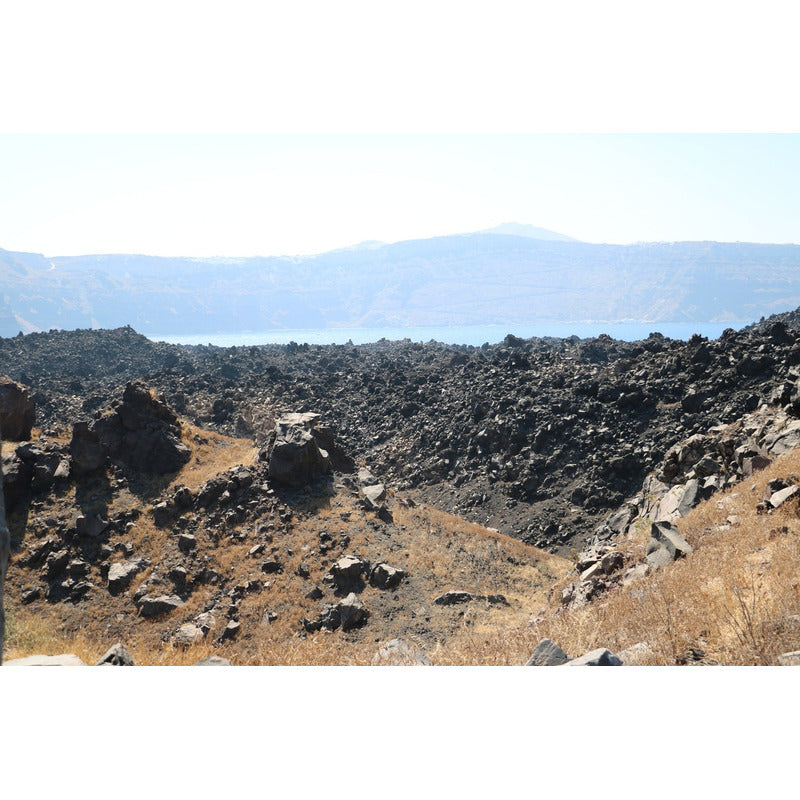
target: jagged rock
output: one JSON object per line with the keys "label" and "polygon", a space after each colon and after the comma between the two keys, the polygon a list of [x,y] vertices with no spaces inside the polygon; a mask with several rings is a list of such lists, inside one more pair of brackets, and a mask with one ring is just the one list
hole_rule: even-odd
{"label": "jagged rock", "polygon": [[92,473],[100,468],[105,464],[107,455],[98,435],[90,429],[88,422],[82,421],[74,424],[72,436],[69,446],[71,462],[71,473],[76,476],[80,476]]}
{"label": "jagged rock", "polygon": [[134,666],[133,660],[130,654],[124,646],[118,642],[107,651],[96,664],[96,666]]}
{"label": "jagged rock", "polygon": [[352,592],[335,606],[339,614],[341,627],[343,631],[348,631],[365,623],[369,615],[369,612],[357,596]]}
{"label": "jagged rock", "polygon": [[38,654],[3,662],[3,666],[87,666],[87,664],[73,654],[47,655]]}
{"label": "jagged rock", "polygon": [[373,665],[392,666],[431,666],[430,660],[421,650],[402,639],[395,638],[382,645],[374,655],[372,661]]}
{"label": "jagged rock", "polygon": [[62,550],[52,553],[47,557],[43,571],[47,579],[51,580],[64,572],[70,559],[70,554],[68,549],[62,549]]}
{"label": "jagged rock", "polygon": [[360,467],[357,473],[357,478],[359,485],[363,487],[366,486],[376,485],[380,483],[378,480],[369,469],[365,467]]}
{"label": "jagged rock", "polygon": [[359,588],[370,571],[370,563],[366,560],[354,555],[347,555],[337,560],[331,567],[328,574],[331,576],[334,586],[337,591],[349,591],[353,588]]}
{"label": "jagged rock", "polygon": [[224,642],[232,640],[238,635],[242,624],[236,620],[230,620],[227,624],[222,633],[219,640],[220,642]]}
{"label": "jagged rock", "polygon": [[599,648],[574,659],[567,661],[563,666],[620,666],[624,663],[618,657],[614,655],[607,649],[603,648]]}
{"label": "jagged rock", "polygon": [[768,502],[773,509],[777,509],[793,496],[800,492],[800,487],[796,485],[792,485],[775,492],[769,498]]}
{"label": "jagged rock", "polygon": [[651,568],[657,568],[673,561],[692,552],[692,548],[681,535],[676,527],[667,522],[660,521],[652,524],[651,529],[651,538],[647,547],[646,559]]}
{"label": "jagged rock", "polygon": [[28,604],[40,598],[42,593],[42,590],[40,586],[36,586],[25,589],[21,592],[20,599],[23,604]]}
{"label": "jagged rock", "polygon": [[292,486],[300,486],[311,482],[320,475],[330,472],[331,466],[327,451],[320,448],[312,432],[321,415],[310,413],[292,413],[277,419],[275,425],[275,440],[269,455],[269,476],[278,482]]}
{"label": "jagged rock", "polygon": [[137,602],[140,614],[144,617],[153,617],[162,615],[170,612],[184,604],[184,601],[179,597],[175,595],[163,595],[155,597],[144,595]]}
{"label": "jagged rock", "polygon": [[0,461],[2,465],[2,483],[4,494],[6,511],[13,511],[28,493],[31,487],[33,475],[33,466],[19,457],[15,449],[2,454]]}
{"label": "jagged rock", "polygon": [[537,645],[525,666],[558,666],[566,663],[569,659],[565,652],[549,639],[543,639]]}
{"label": "jagged rock", "polygon": [[193,534],[183,533],[178,536],[178,546],[181,552],[188,554],[197,547],[197,539]]}
{"label": "jagged rock", "polygon": [[384,484],[376,484],[362,487],[361,491],[367,508],[373,510],[381,510],[384,506],[384,501],[387,495]]}
{"label": "jagged rock", "polygon": [[177,416],[166,404],[163,398],[155,395],[141,382],[135,381],[126,385],[121,402],[115,403],[110,412],[93,422],[92,429],[109,455],[140,471],[162,474],[178,471],[189,459],[191,451],[181,440],[181,429]]}
{"label": "jagged rock", "polygon": [[381,562],[376,565],[372,570],[369,577],[370,584],[378,588],[385,589],[389,589],[394,588],[400,584],[402,580],[406,577],[406,573],[401,569],[393,567],[385,563]]}
{"label": "jagged rock", "polygon": [[147,566],[149,562],[145,559],[124,560],[115,563],[110,566],[107,579],[109,592],[113,594],[117,594],[124,590],[129,584],[135,575]]}
{"label": "jagged rock", "polygon": [[36,418],[35,403],[31,397],[29,388],[6,377],[0,376],[0,431],[4,440],[9,441],[22,441],[29,440]]}

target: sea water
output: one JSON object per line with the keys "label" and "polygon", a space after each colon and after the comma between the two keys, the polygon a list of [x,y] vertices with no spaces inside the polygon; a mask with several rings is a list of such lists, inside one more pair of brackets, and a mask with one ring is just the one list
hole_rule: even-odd
{"label": "sea water", "polygon": [[212,345],[222,347],[296,343],[301,344],[363,344],[376,342],[384,339],[392,341],[407,339],[416,342],[436,341],[444,343],[476,346],[501,342],[508,333],[520,338],[543,337],[567,338],[571,336],[590,338],[605,334],[622,341],[633,341],[645,339],[652,333],[659,333],[671,339],[688,340],[694,333],[714,340],[727,328],[742,328],[747,322],[704,323],[681,322],[637,322],[603,322],[507,324],[453,326],[380,327],[307,329],[284,329],[280,330],[178,334],[146,333],[148,339],[175,344]]}

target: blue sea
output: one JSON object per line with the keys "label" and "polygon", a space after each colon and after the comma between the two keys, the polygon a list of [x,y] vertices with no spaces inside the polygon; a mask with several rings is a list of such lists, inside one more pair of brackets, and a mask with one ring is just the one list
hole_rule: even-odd
{"label": "blue sea", "polygon": [[301,344],[365,344],[383,340],[399,340],[408,339],[414,342],[428,342],[432,340],[445,343],[478,346],[485,343],[494,344],[502,341],[508,333],[521,338],[542,337],[567,338],[574,335],[580,338],[592,338],[604,333],[617,340],[634,341],[647,338],[652,333],[657,332],[669,338],[686,340],[696,333],[711,339],[717,338],[727,328],[739,329],[749,322],[703,323],[679,322],[662,323],[654,322],[625,322],[599,323],[543,323],[496,325],[355,328],[289,329],[231,333],[204,333],[169,335],[154,333],[144,334],[150,339],[174,344],[211,345],[222,347],[296,343]]}

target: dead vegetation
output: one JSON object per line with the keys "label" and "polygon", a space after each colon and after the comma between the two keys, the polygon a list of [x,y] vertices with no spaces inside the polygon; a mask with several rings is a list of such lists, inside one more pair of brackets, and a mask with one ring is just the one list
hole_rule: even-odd
{"label": "dead vegetation", "polygon": [[[220,600],[220,584],[197,585],[180,608],[164,618],[148,619],[138,616],[131,596],[177,551],[177,531],[170,526],[158,527],[152,515],[153,503],[183,485],[192,490],[238,464],[252,464],[258,453],[249,440],[239,440],[184,425],[183,440],[192,450],[191,458],[178,473],[160,477],[126,474],[123,482],[113,470],[48,497],[27,519],[26,540],[46,538],[51,520],[72,517],[77,509],[106,518],[134,509],[143,512],[125,532],[108,543],[150,560],[151,566],[136,576],[125,593],[112,597],[101,582],[79,603],[50,603],[42,598],[24,606],[19,597],[34,576],[11,563],[8,602],[10,620],[6,659],[37,653],[73,652],[88,663],[95,663],[115,640],[123,641],[137,664],[190,664],[212,653],[243,665],[295,665],[370,664],[381,643],[399,636],[426,653],[433,663],[451,663],[450,650],[481,648],[481,657],[472,663],[509,663],[504,653],[490,646],[498,630],[521,628],[534,610],[544,605],[552,582],[567,570],[570,563],[506,536],[394,495],[390,501],[391,515],[385,519],[361,507],[355,485],[339,478],[271,500],[273,511],[263,519],[223,525],[201,514],[196,530],[197,549],[191,558],[225,577],[224,588],[257,580],[262,588],[242,597],[236,615],[242,631],[233,641],[219,642],[219,628],[191,648],[176,647],[171,640],[177,628]],[[322,602],[337,602],[328,587],[322,600],[307,597],[311,588],[325,587],[324,576],[336,559],[351,552],[375,564],[382,561],[407,572],[406,580],[394,590],[381,590],[366,583],[359,596],[371,613],[367,626],[350,631],[304,633],[302,620],[317,617]],[[503,595],[505,604],[479,599],[453,606],[438,605],[433,600],[452,589],[478,596]],[[282,563],[279,573],[263,575],[260,565],[267,551]],[[250,552],[259,542],[266,547],[257,556]],[[285,509],[291,508],[290,522],[283,522]]]}
{"label": "dead vegetation", "polygon": [[[253,524],[240,524],[221,531],[198,530],[199,553],[232,584],[252,579],[263,580],[263,590],[243,597],[238,615],[244,633],[233,641],[221,643],[210,637],[189,648],[176,648],[169,637],[180,624],[203,610],[219,589],[200,585],[168,620],[149,620],[138,617],[130,596],[151,573],[142,572],[123,596],[110,597],[101,585],[81,604],[18,602],[25,580],[13,559],[9,569],[7,660],[36,652],[72,652],[92,664],[119,638],[140,665],[190,664],[213,653],[245,665],[370,665],[381,642],[400,636],[424,652],[434,665],[523,665],[540,639],[549,637],[572,657],[602,646],[618,652],[641,642],[647,647],[641,663],[655,665],[697,664],[770,665],[783,653],[800,649],[800,511],[796,499],[767,515],[757,510],[769,480],[800,474],[800,453],[789,453],[748,480],[696,507],[677,524],[694,551],[691,555],[579,608],[560,609],[560,590],[572,565],[567,561],[448,514],[393,495],[389,522],[362,508],[352,487],[340,481],[292,497],[292,524],[275,530],[275,549],[283,563],[282,573],[265,576],[249,552],[256,540]],[[367,585],[359,596],[372,612],[367,626],[353,631],[304,634],[301,619],[315,617],[321,602],[306,597],[310,587],[319,586],[333,559],[350,552],[403,569],[409,576],[397,590],[383,591]],[[229,467],[252,462],[257,453],[250,442],[186,427],[183,439],[192,447],[192,458],[180,473],[170,476],[170,487],[197,487]],[[157,527],[148,513],[142,513],[126,539],[156,567],[174,538],[174,530]],[[93,498],[109,513],[144,505],[151,492],[137,495],[125,490],[106,497],[91,495],[91,486],[82,504]],[[484,599],[444,608],[433,601],[448,590],[466,591],[478,596],[503,595],[508,604],[489,605]],[[37,520],[75,508],[75,490],[52,500],[30,520],[35,535]],[[643,557],[649,528],[642,524],[620,545],[632,559]],[[341,543],[324,554],[319,547],[323,539]]]}

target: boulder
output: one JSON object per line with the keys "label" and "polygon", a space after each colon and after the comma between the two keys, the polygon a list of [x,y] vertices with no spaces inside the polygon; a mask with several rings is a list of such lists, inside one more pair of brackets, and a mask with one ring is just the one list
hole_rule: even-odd
{"label": "boulder", "polygon": [[73,432],[69,447],[71,462],[71,474],[80,476],[94,472],[104,465],[107,455],[98,435],[89,426],[86,421],[76,423],[73,427]]}
{"label": "boulder", "polygon": [[366,507],[372,510],[381,510],[384,506],[383,500],[387,497],[385,486],[380,483],[362,487],[361,491]]}
{"label": "boulder", "polygon": [[327,451],[320,448],[312,433],[313,427],[319,418],[319,414],[307,413],[291,413],[277,419],[275,425],[275,440],[269,455],[269,476],[279,483],[291,486],[300,486],[310,483],[318,477],[331,471],[331,464]]}
{"label": "boulder", "polygon": [[769,498],[769,504],[775,509],[779,508],[783,504],[792,497],[796,495],[800,489],[797,485],[792,485],[773,493]]}
{"label": "boulder", "polygon": [[232,663],[227,659],[217,656],[210,656],[195,663],[193,666],[232,666]]}
{"label": "boulder", "polygon": [[654,653],[651,647],[645,642],[639,642],[619,652],[616,655],[624,666],[635,666],[646,665],[653,658]]}
{"label": "boulder", "polygon": [[544,639],[539,642],[525,666],[557,666],[562,665],[568,662],[569,658],[565,652],[549,639]]}
{"label": "boulder", "polygon": [[146,559],[133,559],[116,562],[110,566],[107,579],[109,592],[112,594],[117,594],[124,590],[129,584],[134,576],[140,572],[147,564]]}
{"label": "boulder", "polygon": [[364,580],[370,572],[370,563],[364,559],[354,555],[346,555],[339,559],[330,567],[329,574],[337,591],[349,591],[355,588],[362,588]]}
{"label": "boulder", "polygon": [[336,605],[339,614],[341,627],[344,632],[366,623],[369,612],[357,596],[352,592]]}
{"label": "boulder", "polygon": [[121,402],[115,403],[109,411],[94,422],[92,429],[110,456],[139,471],[161,474],[176,472],[190,459],[191,449],[181,441],[181,429],[177,416],[166,404],[163,398],[155,395],[141,382],[135,381],[127,384]]}
{"label": "boulder", "polygon": [[170,612],[184,604],[184,601],[179,597],[175,595],[163,595],[156,597],[144,595],[137,602],[140,614],[144,617],[153,617],[162,615]]}
{"label": "boulder", "polygon": [[673,561],[692,552],[692,548],[681,535],[678,529],[670,523],[665,521],[659,521],[651,524],[651,537],[648,544],[646,554],[646,561],[653,568],[657,568]]}
{"label": "boulder", "polygon": [[130,654],[124,646],[118,642],[109,649],[96,664],[96,666],[134,666],[133,660]]}
{"label": "boulder", "polygon": [[382,562],[376,565],[372,570],[370,574],[369,581],[371,585],[381,589],[389,589],[397,587],[406,576],[405,571]]}
{"label": "boulder", "polygon": [[0,376],[0,433],[5,441],[22,441],[29,440],[36,416],[34,401],[31,397],[29,388],[6,377]]}
{"label": "boulder", "polygon": [[14,510],[31,489],[33,474],[33,465],[19,457],[15,449],[2,454],[0,459],[2,478],[2,483],[5,501],[5,510],[10,511]]}

